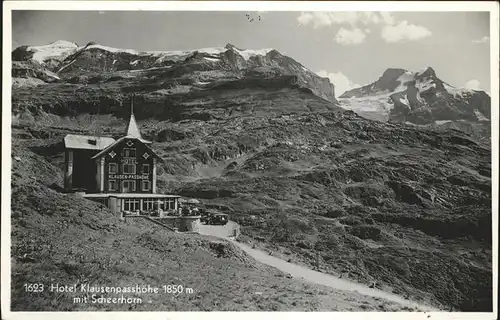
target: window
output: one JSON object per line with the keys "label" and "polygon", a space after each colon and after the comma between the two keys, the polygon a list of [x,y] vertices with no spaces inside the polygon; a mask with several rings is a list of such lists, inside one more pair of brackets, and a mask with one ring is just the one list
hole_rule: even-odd
{"label": "window", "polygon": [[136,191],[136,181],[132,180],[126,180],[122,181],[122,192],[126,193],[127,192]]}
{"label": "window", "polygon": [[143,164],[142,167],[142,173],[145,174],[149,174],[150,172],[150,165],[148,164]]}
{"label": "window", "polygon": [[147,211],[154,210],[155,208],[155,206],[156,200],[152,198],[146,198],[144,199],[143,200],[143,210]]}
{"label": "window", "polygon": [[110,174],[114,174],[118,173],[118,167],[116,163],[109,163],[109,172]]}
{"label": "window", "polygon": [[109,191],[118,191],[118,182],[115,180],[109,180],[109,182],[108,187]]}
{"label": "window", "polygon": [[138,199],[124,199],[124,203],[123,210],[126,211],[135,211],[139,210],[139,207],[140,203]]}
{"label": "window", "polygon": [[136,165],[134,164],[123,164],[123,174],[136,174]]}
{"label": "window", "polygon": [[175,208],[175,199],[171,198],[169,199],[165,199],[164,202],[164,206],[165,210],[174,210]]}
{"label": "window", "polygon": [[123,156],[129,158],[135,158],[136,156],[136,149],[134,148],[124,148],[123,151]]}
{"label": "window", "polygon": [[142,181],[142,191],[150,191],[151,187],[151,182],[149,181]]}

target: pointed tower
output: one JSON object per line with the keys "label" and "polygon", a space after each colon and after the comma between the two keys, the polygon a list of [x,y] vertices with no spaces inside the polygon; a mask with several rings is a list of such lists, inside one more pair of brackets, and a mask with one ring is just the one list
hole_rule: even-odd
{"label": "pointed tower", "polygon": [[133,112],[133,97],[131,100],[131,113],[130,118],[125,134],[126,136],[133,137],[138,139],[143,140]]}

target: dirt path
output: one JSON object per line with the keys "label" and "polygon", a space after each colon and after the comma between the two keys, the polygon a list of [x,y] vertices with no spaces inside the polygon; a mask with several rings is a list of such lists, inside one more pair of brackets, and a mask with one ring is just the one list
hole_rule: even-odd
{"label": "dirt path", "polygon": [[234,228],[238,225],[234,222],[230,221],[226,226],[212,226],[202,225],[200,229],[200,233],[230,240],[248,254],[260,262],[276,268],[282,271],[290,274],[295,278],[300,278],[308,282],[328,286],[335,289],[347,291],[353,291],[366,296],[383,299],[416,309],[422,311],[438,311],[437,309],[410,301],[400,296],[369,287],[365,285],[342,279],[329,274],[322,273],[296,264],[290,263],[284,260],[270,255],[266,252],[260,250],[254,249],[247,245],[234,240],[232,237]]}

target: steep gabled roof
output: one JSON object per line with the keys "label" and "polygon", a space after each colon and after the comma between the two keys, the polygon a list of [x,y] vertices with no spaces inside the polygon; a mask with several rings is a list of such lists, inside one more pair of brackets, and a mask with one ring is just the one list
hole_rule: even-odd
{"label": "steep gabled roof", "polygon": [[144,144],[145,148],[151,152],[153,156],[160,160],[162,160],[163,159],[150,148],[149,147],[146,140],[139,139],[135,137],[131,136],[125,136],[120,138],[110,145],[92,157],[91,159],[97,159],[101,157],[107,153],[110,150],[126,139],[131,139],[136,140]]}
{"label": "steep gabled roof", "polygon": [[78,149],[97,150],[101,150],[107,147],[115,142],[115,139],[108,137],[91,136],[81,135],[77,135],[69,134],[64,137],[64,142],[65,148],[70,149]]}

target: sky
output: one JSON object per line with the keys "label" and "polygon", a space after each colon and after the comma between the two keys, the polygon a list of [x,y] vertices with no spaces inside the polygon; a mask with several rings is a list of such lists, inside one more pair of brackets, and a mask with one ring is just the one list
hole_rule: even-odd
{"label": "sky", "polygon": [[14,48],[20,45],[42,45],[59,40],[73,41],[82,46],[91,41],[107,46],[145,51],[154,50],[181,50],[225,46],[228,42],[242,49],[273,48],[293,58],[321,76],[328,77],[336,87],[335,91],[337,96],[349,89],[371,83],[379,78],[387,68],[401,68],[416,72],[431,65],[439,78],[453,86],[490,91],[490,69],[489,12],[300,12],[190,11],[167,12],[160,11],[12,11],[12,44]]}

